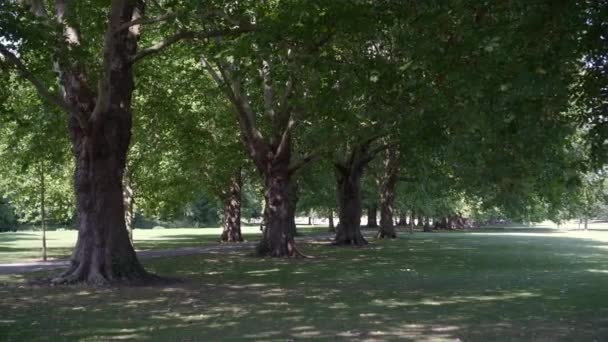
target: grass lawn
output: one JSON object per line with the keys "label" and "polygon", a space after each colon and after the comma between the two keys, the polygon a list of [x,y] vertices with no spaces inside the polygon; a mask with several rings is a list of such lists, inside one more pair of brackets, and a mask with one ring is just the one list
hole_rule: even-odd
{"label": "grass lawn", "polygon": [[[134,244],[137,250],[169,249],[217,244],[222,231],[222,228],[172,228],[168,229],[134,229]],[[38,231],[21,231],[17,232],[0,232],[0,264],[7,263],[17,263],[40,260],[42,255],[41,248],[41,239],[42,233]],[[47,232],[48,259],[68,259],[76,242],[77,234],[76,230],[59,230]],[[242,232],[245,239],[255,241],[259,240],[260,234],[259,225],[249,226],[242,226]],[[298,226],[298,230],[302,235],[306,235],[327,231],[327,227],[319,226]]]}
{"label": "grass lawn", "polygon": [[[221,228],[177,228],[173,229],[134,229],[134,243],[137,250],[166,249],[216,244],[222,232]],[[6,232],[0,233],[0,263],[14,263],[41,260],[41,231],[20,231],[18,232]],[[58,230],[47,232],[48,255],[50,259],[69,258],[76,241],[77,235],[76,230]],[[258,240],[260,234],[259,226],[243,226],[243,234],[246,239]],[[304,229],[306,233],[312,229]]]}
{"label": "grass lawn", "polygon": [[572,234],[492,233],[403,233],[397,241],[375,241],[366,248],[339,248],[316,244],[301,246],[306,253],[318,256],[315,260],[260,259],[244,255],[226,255],[216,254],[147,260],[145,266],[158,274],[183,278],[183,283],[164,286],[105,288],[67,287],[41,288],[21,285],[22,277],[35,277],[41,274],[0,278],[0,340],[25,341],[45,338],[67,340],[145,339],[162,341],[173,340],[213,340],[243,338],[269,340],[288,340],[301,338],[382,340],[386,339],[492,341],[500,340],[571,341],[600,341],[608,338],[608,233],[594,232]]}

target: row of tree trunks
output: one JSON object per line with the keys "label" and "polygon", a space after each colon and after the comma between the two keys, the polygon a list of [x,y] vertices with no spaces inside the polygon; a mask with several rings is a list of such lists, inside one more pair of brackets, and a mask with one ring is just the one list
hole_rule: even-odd
{"label": "row of tree trunks", "polygon": [[230,185],[228,191],[225,192],[223,197],[224,201],[224,214],[223,231],[221,237],[221,241],[226,242],[242,242],[243,240],[241,230],[241,212],[242,190],[242,179],[241,172],[239,169],[231,179]]}
{"label": "row of tree trunks", "polygon": [[398,179],[399,169],[398,151],[394,146],[385,151],[385,157],[383,162],[384,172],[381,184],[380,203],[381,201],[381,214],[380,225],[377,236],[379,238],[396,238],[395,228],[393,222],[393,217],[395,194],[395,190]]}

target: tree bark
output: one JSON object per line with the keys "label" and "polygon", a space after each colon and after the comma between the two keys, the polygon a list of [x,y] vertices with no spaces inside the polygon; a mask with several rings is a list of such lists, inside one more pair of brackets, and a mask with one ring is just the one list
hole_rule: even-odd
{"label": "tree bark", "polygon": [[417,216],[417,225],[418,227],[422,227],[423,225],[423,216],[419,213]]}
{"label": "tree bark", "polygon": [[376,228],[378,227],[377,218],[377,206],[375,203],[367,207],[368,211],[367,216],[368,220],[367,225],[368,228]]}
{"label": "tree bark", "polygon": [[424,221],[423,230],[425,232],[431,232],[432,230],[432,228],[430,224],[429,217],[427,216],[422,220]]}
{"label": "tree bark", "polygon": [[264,174],[264,182],[266,191],[267,205],[266,223],[263,232],[263,236],[258,246],[257,251],[259,255],[265,255],[274,257],[295,256],[297,253],[294,236],[295,228],[292,206],[289,199],[291,176],[285,163],[273,164]]}
{"label": "tree bark", "polygon": [[297,207],[297,203],[299,199],[298,194],[298,186],[296,182],[292,179],[289,186],[288,191],[289,197],[288,195],[289,212],[288,212],[290,223],[289,228],[293,237],[298,236],[297,228],[295,220]]}
{"label": "tree bark", "polygon": [[243,240],[241,232],[241,209],[242,181],[241,172],[239,169],[232,178],[230,186],[224,197],[224,228],[220,239],[224,242],[242,242]]}
{"label": "tree bark", "polygon": [[367,243],[360,230],[360,223],[362,211],[361,204],[361,171],[351,169],[346,173],[338,171],[337,181],[339,202],[339,218],[340,222],[337,228],[337,233],[335,239],[335,244],[342,245],[366,245]]}
{"label": "tree bark", "polygon": [[334,219],[333,215],[333,211],[330,211],[328,218],[329,232],[336,232],[335,227]]}
{"label": "tree bark", "polygon": [[133,237],[134,219],[135,201],[134,192],[132,184],[132,180],[131,175],[128,170],[126,170],[123,182],[123,198],[125,209],[125,221],[126,227],[131,244],[133,244]]}
{"label": "tree bark", "polygon": [[[380,227],[377,236],[379,238],[395,238],[397,237],[393,223],[393,217],[395,193],[395,189],[398,179],[399,168],[398,151],[394,147],[388,149],[385,154],[384,167],[384,173],[382,181],[380,198],[381,208],[381,212]],[[401,214],[400,217],[405,218],[405,215]]]}
{"label": "tree bark", "polygon": [[131,133],[132,117],[131,110],[131,98],[134,86],[130,57],[137,51],[137,30],[114,31],[119,25],[141,15],[144,5],[138,1],[112,1],[110,21],[105,37],[103,59],[103,73],[97,96],[86,84],[87,77],[82,67],[63,71],[60,76],[66,100],[75,110],[70,113],[69,129],[76,165],[74,179],[79,229],[77,243],[71,258],[71,264],[67,271],[52,281],[56,283],[69,283],[84,282],[95,285],[105,285],[109,283],[124,282],[128,283],[137,282],[150,277],[139,262],[130,241],[126,227],[122,185]]}

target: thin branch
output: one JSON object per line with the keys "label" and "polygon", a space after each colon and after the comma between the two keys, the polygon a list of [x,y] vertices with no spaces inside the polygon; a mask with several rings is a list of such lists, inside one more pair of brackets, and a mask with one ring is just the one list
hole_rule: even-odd
{"label": "thin branch", "polygon": [[290,164],[289,169],[288,169],[290,174],[294,173],[315,159],[317,159],[320,155],[319,151],[315,151],[309,153],[301,159]]}
{"label": "thin branch", "polygon": [[177,17],[177,13],[170,12],[155,17],[149,18],[138,18],[122,24],[117,27],[113,32],[114,35],[124,30],[136,25],[140,25],[156,23],[164,21]]}
{"label": "thin branch", "polygon": [[28,69],[23,62],[5,47],[0,44],[0,53],[8,63],[13,65],[24,79],[30,82],[35,88],[40,95],[56,105],[68,113],[77,112],[77,109],[71,106],[60,97],[51,93],[39,79],[32,73]]}
{"label": "thin branch", "polygon": [[180,41],[188,39],[205,39],[224,36],[236,35],[251,32],[256,29],[254,25],[249,25],[247,26],[239,27],[234,29],[222,30],[214,30],[206,32],[186,31],[179,32],[160,41],[147,48],[141,49],[141,51],[131,58],[131,63],[135,63],[148,56],[158,53]]}
{"label": "thin branch", "polygon": [[201,61],[206,70],[207,70],[220,89],[222,89],[233,104],[236,104],[234,94],[231,89],[228,85],[228,81],[220,76],[213,67],[213,66],[205,56],[201,54]]}
{"label": "thin branch", "polygon": [[290,150],[289,144],[290,140],[290,135],[293,128],[295,124],[295,120],[291,119],[290,117],[286,126],[281,135],[280,141],[275,154],[278,157],[282,155]]}
{"label": "thin branch", "polygon": [[274,99],[274,90],[270,73],[271,73],[271,66],[269,61],[263,60],[262,65],[260,72],[263,82],[263,94],[265,110],[267,116],[272,119],[275,115],[275,111],[274,106],[275,106]]}

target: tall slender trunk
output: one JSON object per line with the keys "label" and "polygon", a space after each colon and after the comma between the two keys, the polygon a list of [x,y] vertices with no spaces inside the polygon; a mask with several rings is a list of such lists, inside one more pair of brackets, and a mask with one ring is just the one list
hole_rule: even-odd
{"label": "tall slender trunk", "polygon": [[44,165],[41,165],[39,173],[40,181],[40,211],[41,219],[42,241],[42,257],[43,261],[47,261],[47,250],[46,227],[46,185]]}
{"label": "tall slender trunk", "polygon": [[417,226],[422,227],[423,225],[423,218],[422,214],[418,213],[417,218]]}
{"label": "tall slender trunk", "polygon": [[351,172],[345,173],[338,172],[337,180],[339,203],[339,218],[340,222],[337,228],[337,234],[335,240],[335,244],[354,245],[364,245],[368,243],[360,232],[360,224],[362,211],[361,202],[361,173],[356,170],[348,170]]}
{"label": "tall slender trunk", "polygon": [[[393,222],[393,216],[395,193],[395,189],[398,178],[399,168],[398,151],[394,147],[388,149],[385,154],[384,165],[384,170],[385,170],[382,181],[380,198],[381,208],[381,212],[380,227],[377,236],[379,238],[397,238]],[[400,216],[405,220],[405,215],[401,214]]]}
{"label": "tall slender trunk", "polygon": [[589,221],[587,217],[585,217],[584,220],[584,230],[587,231],[588,229],[588,221]]}
{"label": "tall slender trunk", "polygon": [[425,216],[423,220],[424,222],[423,231],[427,232],[431,232],[432,230],[432,228],[430,224],[429,217],[427,216]]}
{"label": "tall slender trunk", "polygon": [[134,282],[150,277],[139,262],[130,241],[126,227],[122,185],[132,127],[131,98],[134,87],[131,59],[137,49],[137,34],[132,30],[115,31],[117,26],[140,15],[143,10],[142,3],[137,1],[120,2],[112,2],[110,20],[104,43],[104,74],[96,97],[91,90],[81,85],[86,83],[85,70],[71,70],[61,75],[66,101],[79,110],[70,115],[69,129],[76,165],[74,179],[79,228],[77,241],[68,270],[52,281],[58,283],[86,282],[91,284],[100,285],[116,282]]}
{"label": "tall slender trunk", "polygon": [[367,225],[368,228],[376,228],[378,227],[377,218],[377,206],[375,203],[367,207],[368,211],[367,216],[368,220]]}
{"label": "tall slender trunk", "polygon": [[241,170],[238,170],[232,178],[229,189],[225,194],[224,199],[224,228],[220,239],[225,242],[242,242],[243,240],[241,232],[241,211],[242,181]]}
{"label": "tall slender trunk", "polygon": [[331,232],[335,232],[335,225],[334,220],[333,211],[330,211],[329,216],[328,214],[328,219],[329,231]]}

